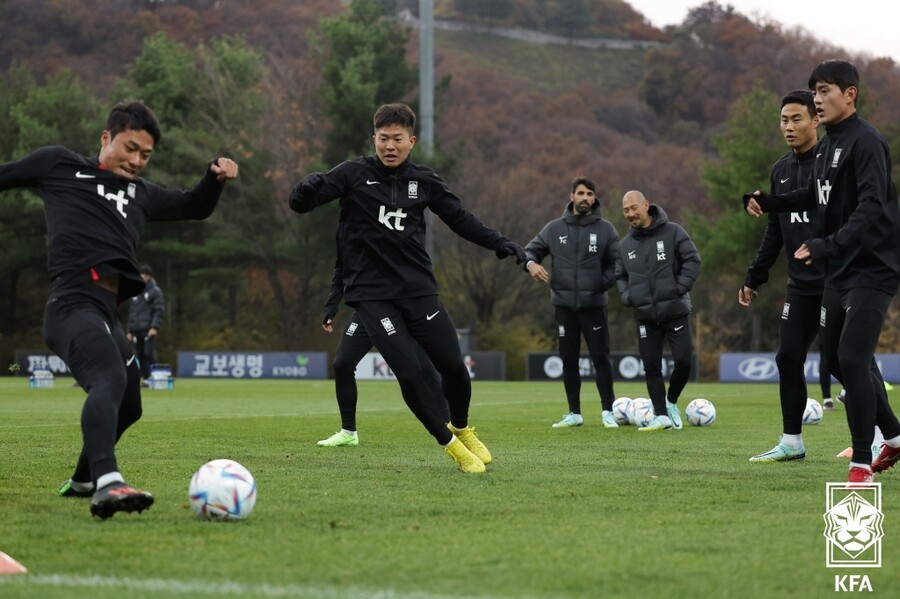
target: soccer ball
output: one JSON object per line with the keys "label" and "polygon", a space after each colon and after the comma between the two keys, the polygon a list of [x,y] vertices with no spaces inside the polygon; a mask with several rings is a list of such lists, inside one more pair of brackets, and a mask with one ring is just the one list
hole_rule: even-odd
{"label": "soccer ball", "polygon": [[649,420],[652,420],[656,413],[653,409],[653,402],[645,397],[636,397],[632,402],[634,405],[634,416],[631,420],[631,424],[638,426],[645,426],[639,421],[638,417],[642,414],[644,410],[650,410],[651,415]]}
{"label": "soccer ball", "polygon": [[656,416],[654,409],[644,404],[641,404],[636,408],[634,422],[635,426],[640,427],[646,427]]}
{"label": "soccer ball", "polygon": [[823,409],[820,403],[816,400],[812,398],[808,398],[805,410],[803,414],[802,421],[803,425],[816,425],[821,422],[823,415]]}
{"label": "soccer ball", "polygon": [[685,412],[686,418],[691,425],[698,426],[708,426],[715,422],[716,418],[716,410],[713,404],[708,400],[702,398],[698,398],[691,401],[687,406]]}
{"label": "soccer ball", "polygon": [[253,477],[247,469],[236,461],[225,459],[217,459],[204,464],[194,473],[189,486],[189,497],[192,508],[199,517],[212,520],[238,520],[247,518],[254,508],[256,500],[256,485]]}
{"label": "soccer ball", "polygon": [[629,408],[628,416],[631,424],[637,426],[643,426],[638,417],[645,409],[649,410],[654,413],[654,408],[650,399],[639,397],[638,398],[634,398]]}
{"label": "soccer ball", "polygon": [[626,405],[625,414],[627,420],[629,424],[634,424],[635,412],[638,405],[638,399],[640,398],[635,398],[630,402]]}
{"label": "soccer ball", "polygon": [[627,412],[628,407],[632,403],[632,399],[627,397],[620,397],[615,400],[612,405],[612,411],[616,422],[620,425],[626,425],[630,424]]}

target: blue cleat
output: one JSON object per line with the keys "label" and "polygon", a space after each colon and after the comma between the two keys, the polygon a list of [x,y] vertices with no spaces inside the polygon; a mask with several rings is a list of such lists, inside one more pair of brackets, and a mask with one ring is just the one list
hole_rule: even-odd
{"label": "blue cleat", "polygon": [[792,448],[780,442],[774,448],[767,452],[754,456],[749,459],[750,462],[778,462],[805,459],[805,447],[801,445],[799,448]]}

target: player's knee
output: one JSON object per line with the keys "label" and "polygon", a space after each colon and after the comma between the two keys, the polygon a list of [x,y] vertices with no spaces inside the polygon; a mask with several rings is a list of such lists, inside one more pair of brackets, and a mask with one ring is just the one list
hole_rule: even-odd
{"label": "player's knee", "polygon": [[126,428],[141,419],[143,412],[141,402],[133,402],[127,401],[120,407],[119,414],[119,418],[120,426],[124,426]]}
{"label": "player's knee", "polygon": [[112,396],[121,398],[124,394],[128,383],[128,375],[125,365],[107,368],[97,374],[89,384],[92,392],[99,391],[103,393],[107,393]]}
{"label": "player's knee", "polygon": [[406,384],[417,384],[426,379],[425,374],[425,369],[419,364],[414,364],[399,370],[394,370],[394,374],[401,385]]}
{"label": "player's knee", "polygon": [[351,363],[347,360],[337,357],[333,363],[335,378],[339,380],[352,379],[355,377],[356,363]]}
{"label": "player's knee", "polygon": [[871,356],[866,356],[859,352],[839,352],[838,361],[840,368],[840,372],[844,373],[869,372],[870,366]]}
{"label": "player's knee", "polygon": [[806,359],[799,359],[800,355],[796,352],[786,351],[782,349],[776,354],[775,361],[779,371],[792,369],[798,367],[803,368]]}
{"label": "player's knee", "polygon": [[692,367],[692,362],[690,358],[686,359],[679,359],[674,361],[673,368],[678,371],[689,371]]}

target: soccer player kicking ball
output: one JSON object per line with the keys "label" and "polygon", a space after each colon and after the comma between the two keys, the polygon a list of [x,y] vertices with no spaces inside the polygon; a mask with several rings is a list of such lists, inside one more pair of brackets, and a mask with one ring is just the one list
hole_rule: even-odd
{"label": "soccer player kicking ball", "polygon": [[[341,200],[339,242],[343,271],[345,302],[356,310],[377,349],[395,374],[408,407],[464,473],[483,473],[493,457],[467,422],[471,396],[471,379],[464,363],[453,321],[439,298],[430,256],[425,248],[425,208],[430,209],[458,235],[491,251],[499,258],[515,256],[519,265],[526,259],[523,249],[471,214],[432,169],[412,163],[409,157],[415,143],[415,114],[405,103],[381,105],[373,117],[375,154],[342,162],[326,174],[312,173],[292,189],[289,200],[290,209],[303,214],[331,201]],[[419,346],[441,375],[450,413],[449,425],[438,414],[443,397],[435,396],[423,375],[428,366],[421,362]]]}
{"label": "soccer player kicking ball", "polygon": [[124,432],[141,417],[140,370],[119,319],[117,305],[142,292],[145,286],[135,254],[145,222],[208,218],[216,206],[226,180],[236,179],[239,165],[224,156],[212,161],[198,184],[189,191],[165,189],[139,178],[160,138],[160,127],[151,109],[139,102],[119,104],[111,111],[101,138],[99,157],[84,157],[60,146],[44,147],[17,161],[0,165],[0,191],[16,188],[34,188],[43,199],[48,232],[48,266],[51,288],[45,312],[44,336],[48,345],[68,366],[77,381],[87,392],[81,418],[83,447],[73,475],[58,491],[63,497],[91,497],[90,513],[104,520],[119,512],[143,511],[154,503],[153,495],[126,484],[116,461],[115,445]]}

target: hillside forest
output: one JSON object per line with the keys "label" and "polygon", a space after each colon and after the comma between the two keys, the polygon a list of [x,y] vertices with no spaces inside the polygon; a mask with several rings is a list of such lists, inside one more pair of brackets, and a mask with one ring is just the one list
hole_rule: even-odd
{"label": "hillside forest", "polygon": [[[186,188],[196,184],[210,159],[225,153],[240,163],[240,178],[228,186],[213,217],[203,222],[149,224],[138,259],[153,266],[167,301],[167,317],[159,340],[163,360],[173,361],[176,350],[334,350],[339,339],[319,327],[334,265],[335,204],[302,216],[288,211],[289,189],[309,172],[326,169],[347,158],[371,153],[371,115],[382,102],[402,101],[419,108],[419,0],[116,0],[5,0],[0,7],[0,162],[15,160],[44,145],[60,145],[95,156],[109,107],[124,99],[141,99],[155,109],[164,133],[144,176],[157,184]],[[623,236],[629,230],[619,208],[623,193],[637,188],[688,230],[700,251],[704,268],[692,295],[702,379],[716,378],[719,351],[774,350],[786,275],[781,260],[750,310],[737,305],[737,293],[764,231],[765,221],[743,215],[740,200],[743,192],[768,187],[770,167],[787,150],[778,128],[780,96],[805,86],[811,68],[826,58],[849,58],[863,77],[858,111],[882,131],[896,157],[900,151],[900,69],[891,59],[850,53],[806,31],[750,18],[719,2],[699,3],[679,25],[658,30],[623,0],[435,0],[434,60],[435,80],[434,147],[416,146],[412,161],[432,165],[475,215],[523,245],[565,208],[572,178],[582,175],[596,180],[603,214]],[[526,353],[555,350],[555,326],[548,288],[536,283],[519,267],[459,238],[435,218],[432,254],[443,300],[458,327],[470,330],[476,349],[506,351],[509,378],[523,378]],[[29,191],[0,192],[0,356],[10,364],[15,349],[43,348],[42,321],[47,292],[45,223],[40,198]],[[610,291],[612,349],[625,351],[637,348],[632,317]],[[900,351],[900,314],[896,299],[881,337],[881,351]],[[350,309],[341,309],[336,325],[344,325]]]}

